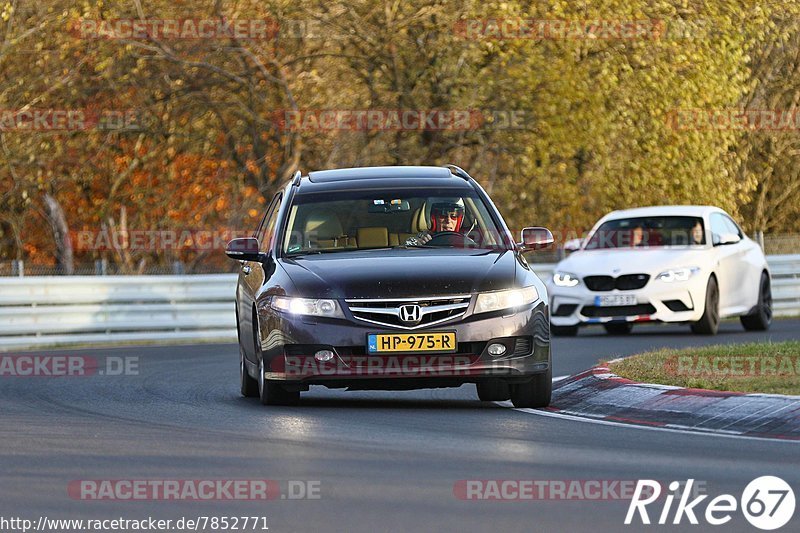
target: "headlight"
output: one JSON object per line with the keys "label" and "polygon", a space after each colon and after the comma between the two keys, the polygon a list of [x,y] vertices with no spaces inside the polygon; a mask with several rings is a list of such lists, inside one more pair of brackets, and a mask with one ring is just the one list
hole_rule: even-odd
{"label": "headlight", "polygon": [[573,287],[579,284],[579,280],[577,276],[566,272],[555,272],[553,275],[553,282],[556,286],[567,287]]}
{"label": "headlight", "polygon": [[337,301],[332,299],[319,299],[297,298],[282,296],[277,296],[272,298],[271,307],[278,311],[299,315],[305,315],[326,317],[333,318],[344,318],[344,315]]}
{"label": "headlight", "polygon": [[516,289],[479,293],[477,297],[474,313],[481,313],[506,309],[517,307],[532,303],[539,299],[539,295],[535,286],[531,286],[520,289]]}
{"label": "headlight", "polygon": [[700,271],[700,267],[685,267],[681,268],[671,269],[663,272],[657,275],[656,279],[669,283],[686,281],[692,277],[695,274]]}

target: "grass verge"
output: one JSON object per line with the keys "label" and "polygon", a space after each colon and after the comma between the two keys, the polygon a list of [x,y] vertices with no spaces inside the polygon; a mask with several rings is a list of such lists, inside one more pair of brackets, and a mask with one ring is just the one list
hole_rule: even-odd
{"label": "grass verge", "polygon": [[619,376],[636,381],[694,388],[752,393],[768,393],[792,395],[800,395],[800,341],[790,341],[777,343],[754,343],[730,345],[718,345],[685,349],[662,349],[629,357],[609,365],[610,370]]}

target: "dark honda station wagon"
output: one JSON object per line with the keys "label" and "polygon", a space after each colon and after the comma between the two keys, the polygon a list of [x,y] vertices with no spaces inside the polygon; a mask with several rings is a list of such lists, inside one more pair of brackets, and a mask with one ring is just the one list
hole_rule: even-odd
{"label": "dark honda station wagon", "polygon": [[473,178],[456,166],[439,167],[375,167],[316,171],[304,176],[299,173],[273,199],[253,237],[230,241],[226,254],[241,263],[235,302],[240,352],[241,393],[245,396],[258,396],[263,404],[295,404],[311,384],[354,390],[403,390],[476,384],[478,396],[483,401],[511,400],[516,407],[544,407],[550,403],[552,374],[548,301],[545,287],[521,254],[552,244],[553,236],[545,227],[524,228],[518,244],[487,194]]}

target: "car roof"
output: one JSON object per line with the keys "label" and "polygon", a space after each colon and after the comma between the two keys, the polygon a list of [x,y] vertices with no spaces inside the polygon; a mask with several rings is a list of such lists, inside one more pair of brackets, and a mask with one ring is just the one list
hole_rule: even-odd
{"label": "car roof", "polygon": [[316,192],[363,189],[408,188],[447,188],[472,189],[471,184],[464,178],[454,175],[449,168],[433,166],[379,166],[375,167],[366,167],[344,168],[309,172],[307,177],[301,178],[299,185],[301,194]]}
{"label": "car roof", "polygon": [[707,205],[662,205],[660,206],[654,206],[640,207],[614,211],[604,216],[602,220],[612,220],[621,218],[636,217],[661,216],[690,216],[703,217],[713,212],[725,212],[718,207]]}

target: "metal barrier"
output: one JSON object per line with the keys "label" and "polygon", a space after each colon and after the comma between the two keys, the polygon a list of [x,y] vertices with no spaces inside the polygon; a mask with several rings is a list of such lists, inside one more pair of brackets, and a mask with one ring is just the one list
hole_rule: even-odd
{"label": "metal barrier", "polygon": [[[234,306],[233,301],[237,275],[227,274],[179,276],[85,276],[0,278],[0,350],[30,347],[44,347],[78,343],[83,344],[147,341],[181,341],[194,342],[211,340],[236,341]],[[800,255],[768,256],[772,275],[774,307],[776,316],[800,315]],[[544,279],[552,274],[554,264],[533,264],[533,270]]]}
{"label": "metal barrier", "polygon": [[233,298],[237,275],[227,274],[187,276],[87,276],[0,278],[0,349],[52,346],[71,343],[91,344],[108,342],[163,341],[185,340],[189,342],[204,340],[234,341],[236,336]]}

